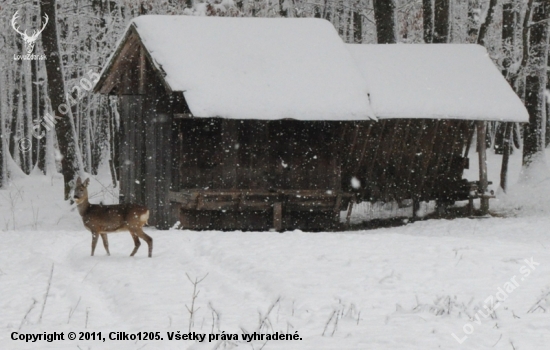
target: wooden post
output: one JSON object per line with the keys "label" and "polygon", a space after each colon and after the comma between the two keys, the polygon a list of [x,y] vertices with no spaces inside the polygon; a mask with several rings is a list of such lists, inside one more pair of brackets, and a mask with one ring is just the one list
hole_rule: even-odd
{"label": "wooden post", "polygon": [[486,133],[486,123],[482,121],[478,121],[476,124],[477,128],[477,141],[479,160],[479,192],[481,196],[480,201],[480,211],[481,215],[487,215],[489,208],[489,198],[486,197],[487,188],[488,188],[487,168],[486,145],[485,141]]}
{"label": "wooden post", "polygon": [[353,205],[355,201],[355,197],[352,197],[349,202],[348,207],[346,218],[346,220],[345,229],[349,229],[350,225],[351,215],[353,207]]}
{"label": "wooden post", "polygon": [[[182,220],[184,217],[182,214],[182,204],[180,203],[170,202],[169,206],[171,213],[171,217],[180,222],[180,225],[176,228],[180,229],[183,225],[182,224]],[[189,222],[186,222],[187,226],[189,226]]]}
{"label": "wooden post", "polygon": [[468,210],[468,214],[469,216],[473,216],[474,212],[474,206],[473,197],[471,196],[469,196]]}
{"label": "wooden post", "polygon": [[334,218],[336,226],[339,222],[340,216],[340,210],[342,199],[342,195],[340,194],[338,194],[335,201],[335,205],[333,211]]}
{"label": "wooden post", "polygon": [[420,209],[420,200],[416,198],[413,198],[412,211],[412,221],[415,221],[419,219],[418,212]]}
{"label": "wooden post", "polygon": [[276,231],[282,231],[282,205],[281,201],[273,204],[273,225]]}

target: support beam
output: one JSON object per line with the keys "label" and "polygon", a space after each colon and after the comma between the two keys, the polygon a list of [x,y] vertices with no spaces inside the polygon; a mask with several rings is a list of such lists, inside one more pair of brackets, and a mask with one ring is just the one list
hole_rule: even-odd
{"label": "support beam", "polygon": [[276,231],[282,231],[282,202],[278,202],[273,204],[273,226]]}
{"label": "support beam", "polygon": [[355,197],[353,197],[350,201],[348,205],[347,213],[346,218],[345,228],[346,230],[350,228],[351,215],[354,203],[355,203]]}

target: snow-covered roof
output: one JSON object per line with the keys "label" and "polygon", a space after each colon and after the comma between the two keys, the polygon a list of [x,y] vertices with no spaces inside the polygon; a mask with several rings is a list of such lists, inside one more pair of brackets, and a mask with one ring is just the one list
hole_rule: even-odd
{"label": "snow-covered roof", "polygon": [[[182,92],[194,117],[217,117],[237,119],[356,120],[399,118],[424,118],[528,122],[528,114],[522,103],[490,59],[484,47],[478,45],[444,44],[345,45],[332,25],[326,20],[307,18],[238,18],[147,15],[133,19],[114,53],[103,70],[101,84],[121,54],[121,49],[130,32],[135,32],[169,90]],[[102,92],[110,91],[109,84]]]}
{"label": "snow-covered roof", "polygon": [[485,48],[479,45],[457,44],[427,44],[361,45],[347,45],[367,81],[370,97],[370,102],[376,116],[381,119],[398,118],[428,118],[507,121],[524,122],[528,121],[528,114],[523,104],[490,59]]}
{"label": "snow-covered roof", "polygon": [[166,73],[164,80],[172,91],[182,91],[194,117],[218,117],[238,119],[280,119],[289,118],[301,120],[365,120],[374,117],[368,102],[366,84],[346,47],[329,21],[317,19],[228,18],[212,17],[146,15],[138,17],[132,21],[142,42],[157,66]]}

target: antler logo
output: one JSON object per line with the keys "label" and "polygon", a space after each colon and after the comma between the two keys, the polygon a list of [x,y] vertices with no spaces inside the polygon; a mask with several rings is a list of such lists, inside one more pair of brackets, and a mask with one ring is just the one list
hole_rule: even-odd
{"label": "antler logo", "polygon": [[38,37],[44,29],[48,22],[48,17],[46,13],[44,16],[45,22],[40,30],[34,30],[30,36],[26,34],[27,30],[21,32],[17,27],[16,22],[18,18],[18,10],[12,18],[11,24],[13,28],[17,33],[21,35],[25,43],[26,50],[28,54],[31,54],[33,51],[35,43]]}

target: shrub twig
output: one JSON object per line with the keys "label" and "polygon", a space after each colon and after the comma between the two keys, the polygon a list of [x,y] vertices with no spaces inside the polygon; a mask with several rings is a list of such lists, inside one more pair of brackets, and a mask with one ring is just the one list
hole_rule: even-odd
{"label": "shrub twig", "polygon": [[33,302],[27,311],[22,320],[18,329],[18,331],[20,331],[29,314],[32,310],[36,304],[37,301],[33,298]]}
{"label": "shrub twig", "polygon": [[54,263],[52,263],[52,265],[47,287],[40,315],[38,322],[39,323],[41,323],[41,321],[44,311],[49,294],[50,289],[53,276],[54,267]]}
{"label": "shrub twig", "polygon": [[208,273],[201,278],[196,277],[193,281],[187,272],[186,275],[189,280],[193,285],[193,291],[192,295],[191,308],[186,305],[185,305],[190,315],[189,320],[189,325],[188,329],[190,333],[191,332],[194,322],[194,316],[196,312],[200,309],[200,307],[195,309],[195,301],[199,294],[201,290],[197,291],[197,287],[208,275]]}
{"label": "shrub twig", "polygon": [[80,296],[74,308],[75,309],[71,308],[70,310],[67,324],[69,324],[73,314],[74,314],[74,313],[80,302],[81,298],[81,296]]}

